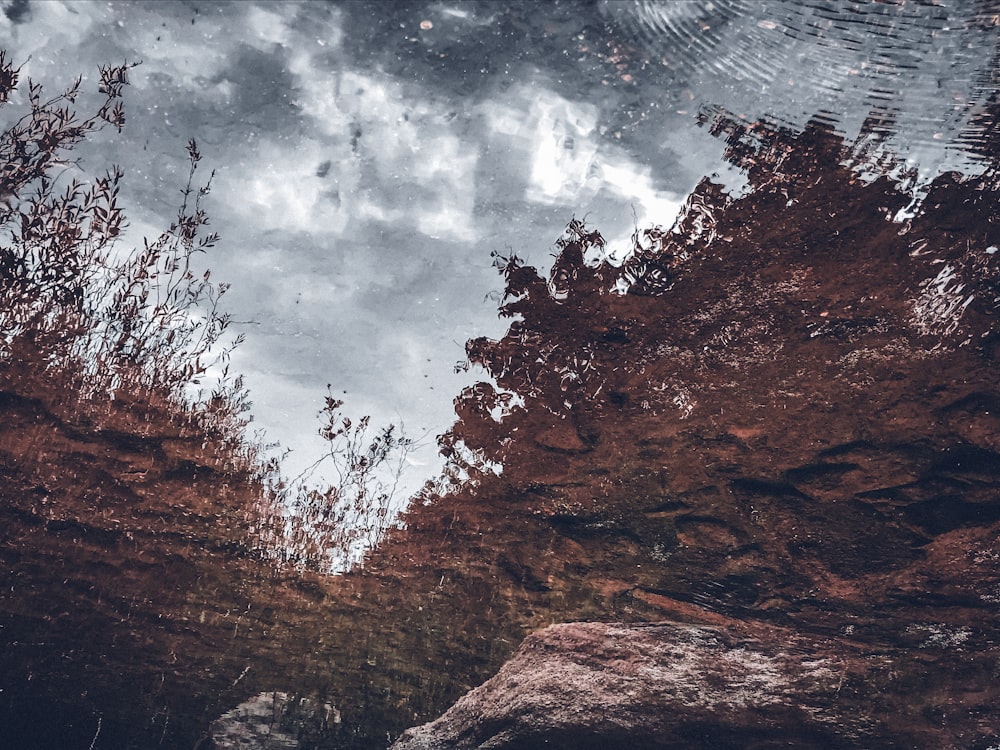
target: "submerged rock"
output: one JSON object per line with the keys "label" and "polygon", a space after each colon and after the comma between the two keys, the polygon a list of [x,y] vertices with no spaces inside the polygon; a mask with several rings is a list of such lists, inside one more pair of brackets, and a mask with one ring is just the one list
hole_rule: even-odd
{"label": "submerged rock", "polygon": [[[406,731],[391,750],[491,750],[537,748],[575,750],[618,747],[693,750],[698,749],[788,747],[821,749],[891,747],[985,747],[991,737],[961,721],[944,726],[913,689],[928,676],[928,656],[866,650],[845,640],[808,637],[791,631],[730,621],[726,627],[668,623],[641,625],[574,623],[551,626],[529,637],[495,677],[465,695],[438,720]],[[948,665],[948,655],[938,654],[934,680],[939,690],[965,690],[959,659]]]}
{"label": "submerged rock", "polygon": [[267,691],[251,697],[213,722],[207,739],[199,745],[199,750],[294,750],[305,745],[310,746],[333,725],[341,723],[340,712],[333,705],[306,698],[297,698],[286,693],[277,691]]}
{"label": "submerged rock", "polygon": [[250,747],[260,750],[293,750],[300,746],[297,737],[281,728],[280,721],[288,706],[289,698],[288,693],[278,692],[265,692],[252,697],[221,716],[212,725],[210,742],[201,746],[215,750],[233,750]]}

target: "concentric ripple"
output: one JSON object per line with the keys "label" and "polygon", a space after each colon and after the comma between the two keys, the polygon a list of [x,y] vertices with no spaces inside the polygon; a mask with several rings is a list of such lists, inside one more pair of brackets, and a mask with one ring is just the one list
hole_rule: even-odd
{"label": "concentric ripple", "polygon": [[907,152],[935,149],[976,153],[989,132],[976,125],[978,114],[995,103],[998,40],[1000,36],[1000,2],[964,2],[945,8],[931,3],[893,2],[828,2],[824,1],[763,3],[734,0],[677,3],[670,0],[603,0],[600,11],[621,36],[656,57],[704,103],[717,104],[754,118],[766,114],[800,124],[818,112],[830,112],[847,135],[854,135],[862,122],[876,112]]}

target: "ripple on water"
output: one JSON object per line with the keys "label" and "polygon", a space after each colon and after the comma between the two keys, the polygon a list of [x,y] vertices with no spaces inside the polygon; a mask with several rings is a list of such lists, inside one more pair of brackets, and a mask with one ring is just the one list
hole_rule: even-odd
{"label": "ripple on water", "polygon": [[949,8],[914,3],[828,2],[786,2],[766,5],[740,0],[683,3],[652,0],[603,1],[599,10],[621,36],[651,53],[696,91],[702,103],[720,104],[752,118],[767,113],[802,125],[820,109],[836,113],[841,127],[850,135],[874,112],[883,112],[889,135],[903,134],[904,142],[896,145],[905,153],[957,151],[977,153],[989,133],[975,125],[976,117],[995,100],[994,67],[1000,16],[972,3]]}

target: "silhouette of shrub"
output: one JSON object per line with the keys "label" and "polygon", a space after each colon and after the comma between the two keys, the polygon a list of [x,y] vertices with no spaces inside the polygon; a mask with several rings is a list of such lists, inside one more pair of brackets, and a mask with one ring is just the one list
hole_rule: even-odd
{"label": "silhouette of shrub", "polygon": [[[122,97],[133,64],[100,67],[98,93],[103,97],[93,114],[82,116],[74,106],[81,95],[81,77],[57,96],[44,97],[42,85],[25,80],[25,100],[0,136],[0,358],[8,384],[45,385],[82,405],[96,400],[127,397],[134,402],[155,402],[241,442],[248,403],[240,377],[229,378],[227,359],[240,337],[226,346],[220,346],[230,320],[218,305],[228,286],[212,282],[210,272],[195,273],[191,258],[216,244],[217,234],[203,232],[209,222],[200,202],[209,191],[212,177],[196,187],[195,175],[201,156],[193,139],[187,146],[190,170],[176,219],[155,241],[144,240],[142,247],[124,251],[119,247],[127,222],[118,198],[123,173],[117,166],[90,180],[70,155],[75,146],[110,125],[120,132],[125,122]],[[13,95],[21,90],[21,71],[0,50],[0,107],[16,109]],[[212,364],[223,372],[218,386],[203,398],[195,390]]]}
{"label": "silhouette of shrub", "polygon": [[[28,79],[24,110],[0,134],[0,388],[38,395],[78,415],[124,412],[178,420],[211,437],[213,448],[232,470],[245,472],[260,490],[259,507],[249,508],[255,539],[249,544],[269,558],[316,570],[344,569],[378,541],[395,519],[399,481],[413,442],[398,425],[388,425],[369,436],[370,418],[353,421],[339,412],[343,402],[327,396],[320,433],[328,448],[310,469],[291,481],[283,477],[280,459],[267,457],[262,436],[247,436],[250,402],[242,377],[229,372],[229,356],[244,337],[226,337],[231,318],[219,304],[229,285],[212,281],[210,271],[196,272],[193,258],[214,246],[220,237],[205,230],[209,222],[201,201],[210,192],[212,174],[201,184],[195,182],[201,155],[194,139],[187,143],[189,170],[176,218],[159,236],[127,251],[119,247],[127,222],[118,198],[123,172],[116,166],[91,181],[70,156],[74,146],[110,125],[121,132],[125,119],[121,98],[133,64],[101,67],[98,93],[103,96],[93,115],[81,116],[74,107],[81,94],[81,77],[60,94],[45,99],[41,85]],[[0,50],[0,108],[14,107],[22,73]],[[333,482],[315,480],[313,470],[321,464],[333,465]],[[210,370],[218,374],[213,388],[201,387]]]}
{"label": "silhouette of shrub", "polygon": [[[321,414],[322,424],[319,433],[326,443],[326,452],[296,478],[286,481],[278,471],[270,473],[268,492],[273,519],[262,527],[261,546],[282,562],[301,568],[325,572],[345,570],[363,561],[364,554],[374,547],[394,522],[400,508],[399,489],[407,457],[416,446],[415,441],[404,433],[400,425],[390,424],[370,433],[370,418],[366,416],[354,421],[341,412],[343,402],[328,393]],[[332,481],[315,480],[315,471],[324,465],[332,466]]]}

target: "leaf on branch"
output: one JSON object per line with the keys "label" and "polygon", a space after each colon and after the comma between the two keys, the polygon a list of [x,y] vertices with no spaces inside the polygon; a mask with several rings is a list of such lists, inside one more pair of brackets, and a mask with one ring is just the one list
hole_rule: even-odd
{"label": "leaf on branch", "polygon": [[7,102],[10,94],[16,89],[19,77],[19,68],[14,68],[12,62],[6,59],[6,54],[4,50],[0,50],[0,105]]}
{"label": "leaf on branch", "polygon": [[191,163],[194,164],[198,163],[201,159],[201,155],[198,150],[196,141],[192,137],[187,144],[187,150]]}

